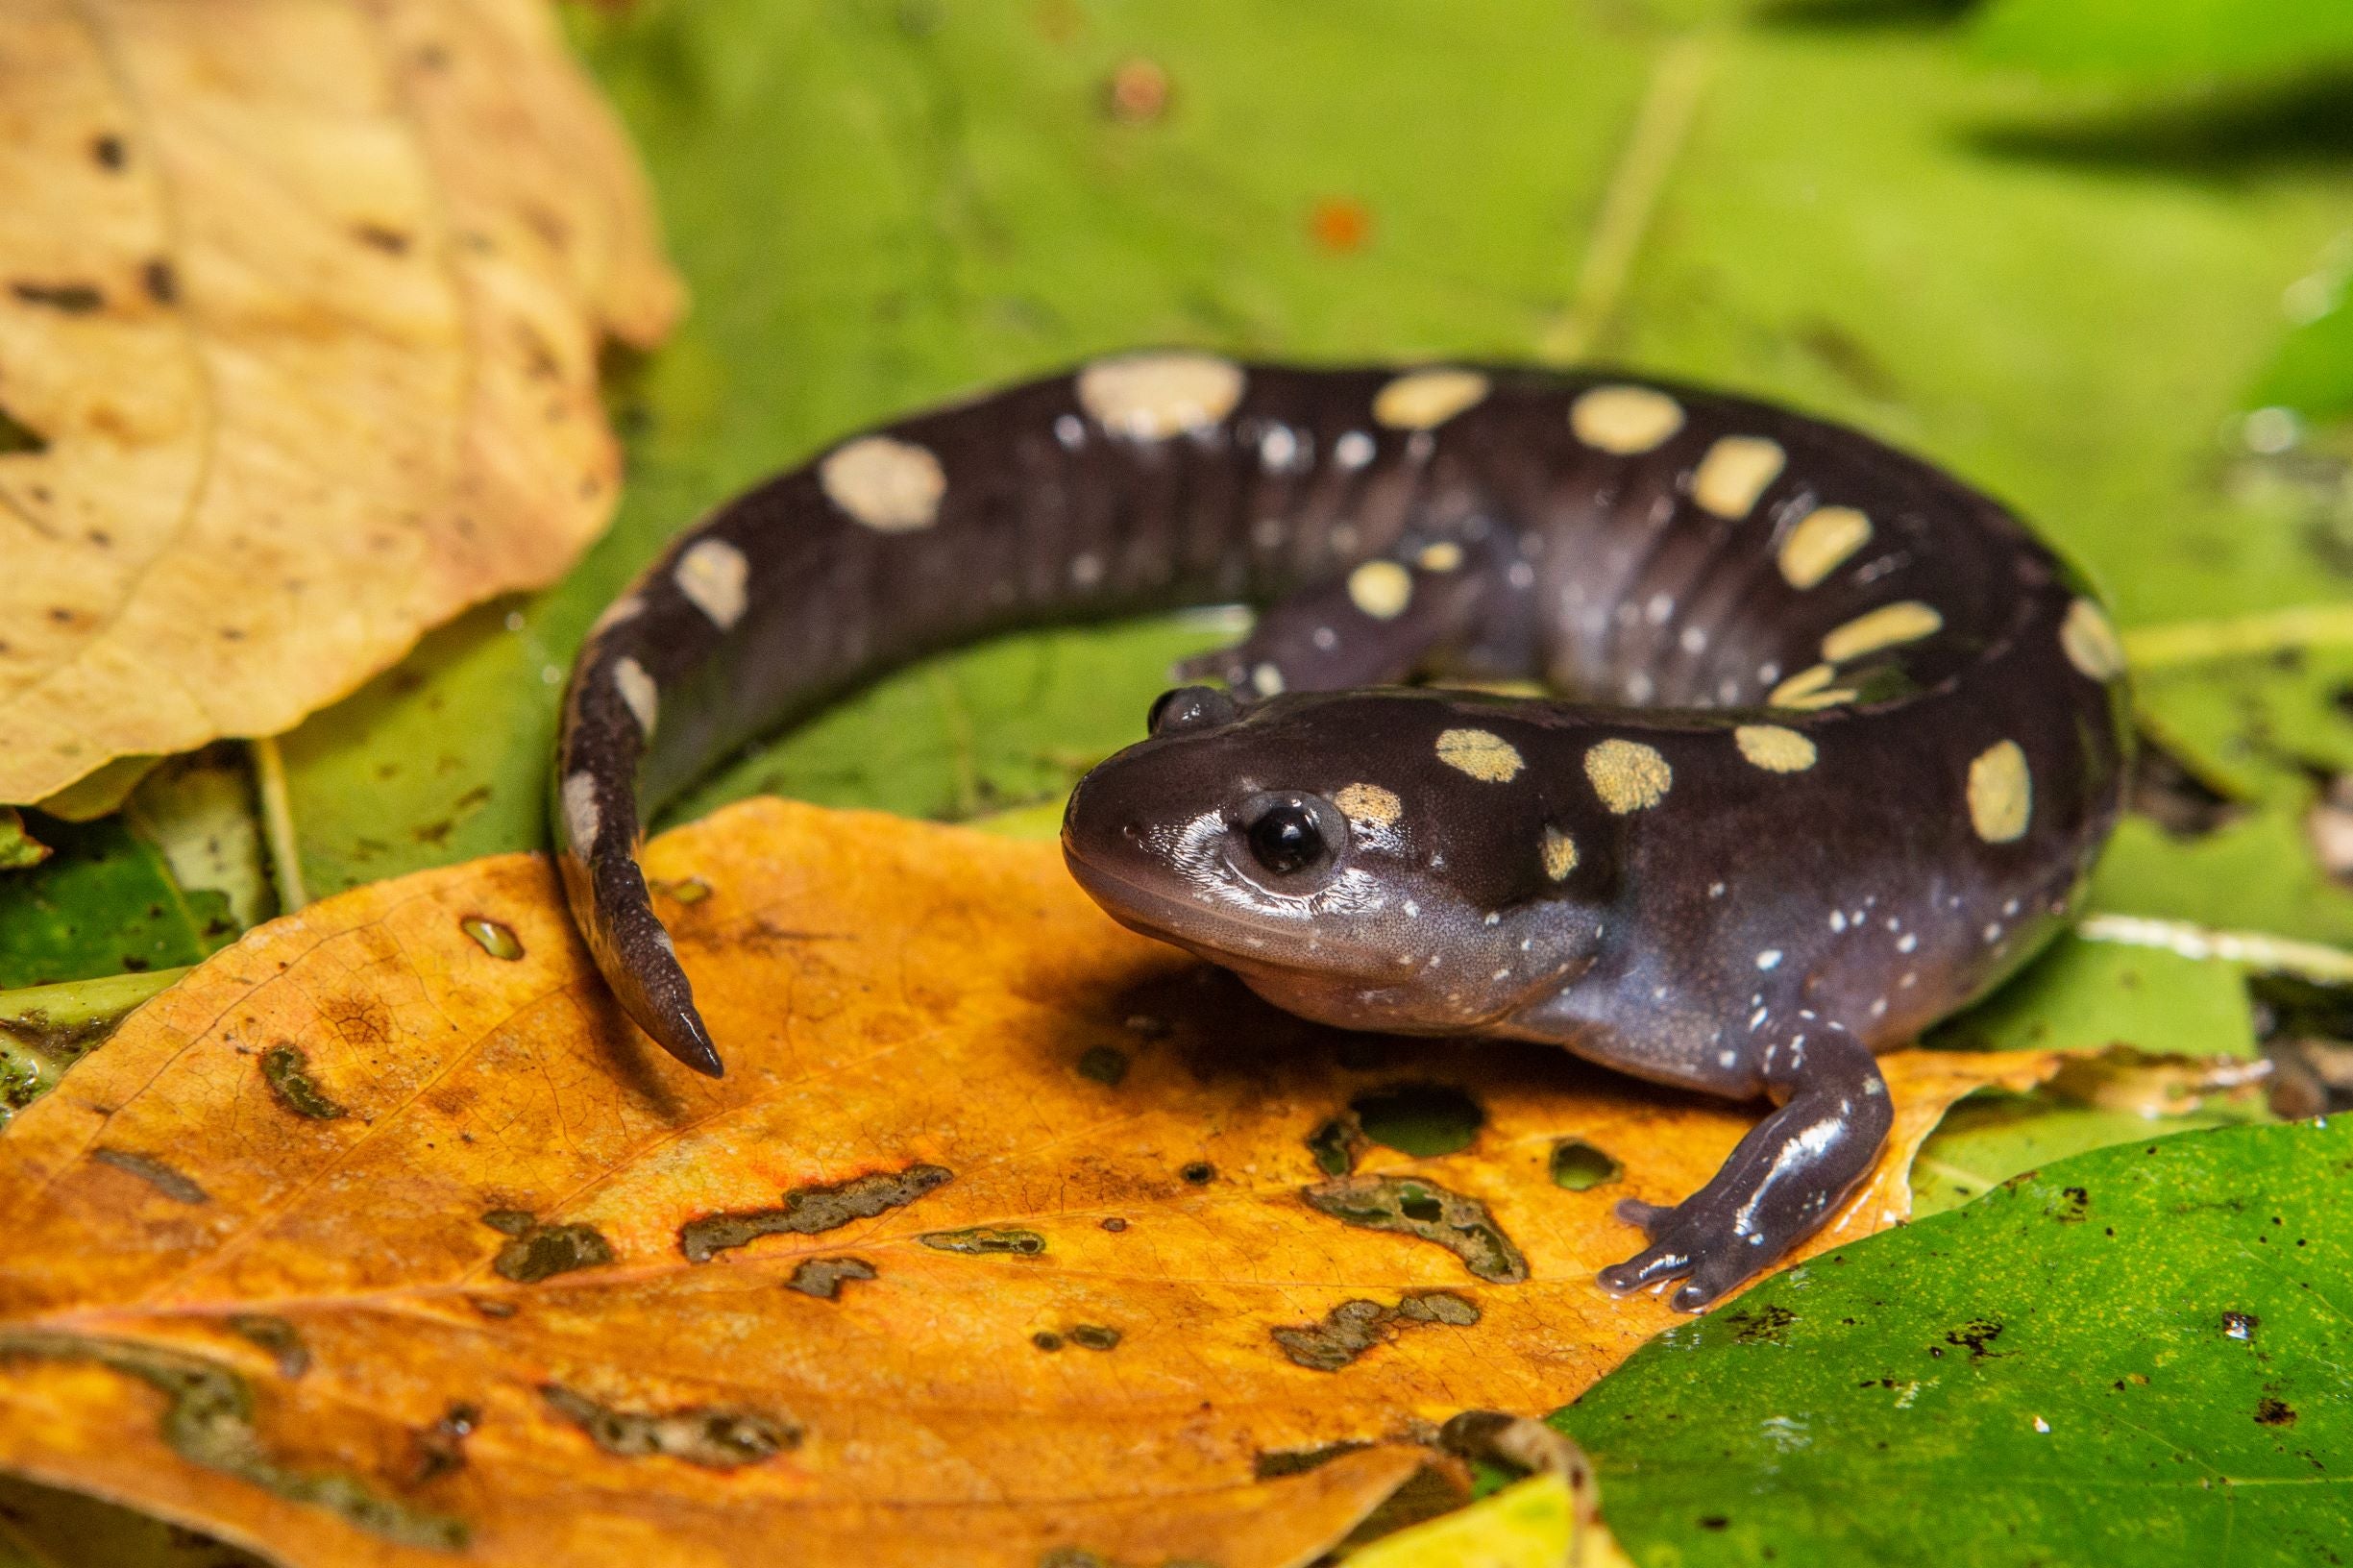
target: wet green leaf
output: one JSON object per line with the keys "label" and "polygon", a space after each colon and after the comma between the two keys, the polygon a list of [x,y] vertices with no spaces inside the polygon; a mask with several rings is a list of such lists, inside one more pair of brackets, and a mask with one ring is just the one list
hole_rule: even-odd
{"label": "wet green leaf", "polygon": [[2353,303],[2343,298],[2343,279],[2330,280],[2337,297],[2331,306],[2290,332],[2247,400],[2254,404],[2287,407],[2308,418],[2341,418],[2353,412]]}
{"label": "wet green leaf", "polygon": [[39,866],[0,876],[0,991],[192,964],[234,939],[238,929],[222,894],[180,889],[159,850],[140,839],[117,817],[75,825],[36,815],[34,831],[56,852]]}
{"label": "wet green leaf", "polygon": [[1611,1525],[1637,1563],[1683,1568],[1767,1563],[1927,1565],[2110,1562],[2320,1563],[2341,1539],[2353,1442],[2353,1330],[2339,1290],[2353,1262],[2353,1122],[2225,1129],[2127,1144],[2062,1161],[1982,1200],[1822,1258],[1659,1339],[1554,1420],[1595,1458]]}

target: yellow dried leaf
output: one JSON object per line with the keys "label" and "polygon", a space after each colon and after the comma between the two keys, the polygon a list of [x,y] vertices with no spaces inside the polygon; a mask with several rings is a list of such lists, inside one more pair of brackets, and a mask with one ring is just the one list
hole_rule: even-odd
{"label": "yellow dried leaf", "polygon": [[421,631],[488,595],[552,581],[603,525],[616,491],[618,455],[596,399],[599,335],[653,342],[679,304],[628,149],[534,0],[17,0],[0,13],[0,802],[38,801],[118,756],[180,752],[220,736],[280,732],[397,659]]}
{"label": "yellow dried leaf", "polygon": [[[1640,1246],[1616,1200],[1679,1198],[1710,1174],[1757,1113],[1644,1087],[1545,1047],[1346,1036],[1274,1013],[1225,975],[1115,927],[1070,884],[1053,847],[881,817],[755,800],[653,842],[646,860],[656,884],[709,892],[663,906],[730,1065],[721,1082],[682,1073],[623,1020],[577,945],[545,861],[505,856],[362,888],[260,928],[151,1003],[0,1139],[0,1466],[263,1545],[286,1564],[429,1563],[461,1537],[479,1565],[625,1560],[635,1568],[762,1560],[786,1540],[800,1563],[1020,1565],[1082,1550],[1107,1562],[1295,1563],[1315,1556],[1424,1462],[1408,1437],[1468,1408],[1541,1413],[1581,1391],[1675,1316],[1657,1296],[1611,1299],[1592,1273]],[[1476,1215],[1488,1231],[1448,1246],[1333,1213],[1330,1121],[1371,1091],[1425,1083],[1476,1102],[1481,1125],[1458,1152],[1417,1159],[1355,1139],[1356,1183],[1411,1182],[1417,1206]],[[2028,1086],[2056,1057],[1905,1052],[1885,1061],[1900,1115],[1892,1156],[1817,1245],[1837,1246],[1904,1214],[1909,1154],[1949,1101],[1980,1085]],[[1590,1143],[1621,1170],[1575,1191],[1554,1177],[1562,1139]]]}

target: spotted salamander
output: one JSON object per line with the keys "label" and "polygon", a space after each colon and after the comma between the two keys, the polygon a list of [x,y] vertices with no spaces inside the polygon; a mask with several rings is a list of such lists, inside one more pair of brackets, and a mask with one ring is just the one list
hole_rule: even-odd
{"label": "spotted salamander", "polygon": [[[677,541],[595,625],[567,690],[553,787],[556,843],[573,911],[627,1014],[689,1067],[723,1070],[634,857],[645,814],[723,755],[895,663],[1020,625],[1238,600],[1266,606],[1240,645],[1197,662],[1151,712],[1148,737],[1091,772],[1068,801],[1063,846],[1076,880],[1118,920],[1220,964],[1284,1009],[1350,1029],[1545,1041],[1654,1082],[1777,1104],[1703,1189],[1676,1206],[1622,1205],[1650,1244],[1601,1277],[1620,1292],[1682,1278],[1674,1305],[1702,1308],[1818,1228],[1875,1163],[1892,1117],[1874,1056],[1995,987],[2062,926],[2119,809],[2129,738],[2120,641],[2085,588],[2003,508],[1937,470],[1860,434],[1750,400],[1629,379],[1499,368],[1303,369],[1158,352],[1111,358],[861,434],[733,501]],[[1413,675],[1546,681],[1559,700],[1396,685]]]}

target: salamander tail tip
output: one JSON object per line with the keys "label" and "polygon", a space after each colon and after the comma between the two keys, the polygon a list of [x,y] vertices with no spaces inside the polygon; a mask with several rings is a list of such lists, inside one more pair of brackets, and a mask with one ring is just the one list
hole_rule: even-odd
{"label": "salamander tail tip", "polygon": [[724,1066],[699,1016],[691,1007],[676,1011],[662,1020],[664,1027],[654,1034],[657,1042],[681,1064],[699,1073],[714,1079],[724,1077]]}

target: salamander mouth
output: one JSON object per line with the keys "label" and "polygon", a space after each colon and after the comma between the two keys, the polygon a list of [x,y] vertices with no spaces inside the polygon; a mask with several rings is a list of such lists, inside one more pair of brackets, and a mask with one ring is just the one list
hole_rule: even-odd
{"label": "salamander mouth", "polygon": [[1288,961],[1299,943],[1296,930],[1267,922],[1267,935],[1252,945],[1254,921],[1238,911],[1222,911],[1213,915],[1185,897],[1164,893],[1086,859],[1066,838],[1065,862],[1078,885],[1120,924],[1140,934],[1183,947],[1220,966],[1245,972],[1255,969],[1290,972],[1299,967]]}

